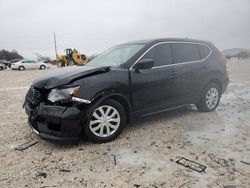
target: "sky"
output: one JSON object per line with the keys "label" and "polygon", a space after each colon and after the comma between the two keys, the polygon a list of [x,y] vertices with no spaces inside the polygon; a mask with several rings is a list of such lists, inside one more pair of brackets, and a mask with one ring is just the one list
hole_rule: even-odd
{"label": "sky", "polygon": [[26,58],[36,58],[33,52],[38,52],[43,55],[55,58],[53,33],[56,32],[57,46],[59,54],[65,54],[64,49],[69,48],[76,48],[83,54],[90,55],[99,53],[114,45],[130,41],[145,39],[174,37],[199,39],[211,41],[221,50],[233,48],[246,48],[250,49],[250,0],[104,0],[17,0],[0,0],[0,49],[12,50],[15,49]]}

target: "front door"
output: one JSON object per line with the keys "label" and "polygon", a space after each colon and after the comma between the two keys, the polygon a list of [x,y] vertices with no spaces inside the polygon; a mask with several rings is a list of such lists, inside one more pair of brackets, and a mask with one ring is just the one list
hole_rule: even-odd
{"label": "front door", "polygon": [[130,71],[132,90],[132,97],[133,109],[135,113],[141,114],[145,114],[150,113],[154,111],[159,111],[168,107],[170,107],[176,103],[176,99],[173,93],[175,74],[173,74],[173,67],[171,66],[173,61],[171,47],[171,45],[167,43],[162,43],[157,45],[147,52],[140,60],[145,59],[153,59],[155,63],[153,68],[145,70],[134,71],[133,67]]}
{"label": "front door", "polygon": [[22,65],[26,68],[24,69],[32,69],[32,66],[29,60],[24,60],[26,61],[22,61]]}

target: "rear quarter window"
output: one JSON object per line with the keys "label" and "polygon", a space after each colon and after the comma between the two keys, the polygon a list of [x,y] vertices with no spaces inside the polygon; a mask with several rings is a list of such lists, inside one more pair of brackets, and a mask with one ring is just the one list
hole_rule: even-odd
{"label": "rear quarter window", "polygon": [[201,59],[198,47],[194,44],[184,43],[177,43],[173,44],[174,53],[175,57],[175,63],[180,63],[187,62],[196,61]]}
{"label": "rear quarter window", "polygon": [[199,50],[201,58],[202,59],[206,58],[210,53],[212,51],[205,45],[198,45]]}

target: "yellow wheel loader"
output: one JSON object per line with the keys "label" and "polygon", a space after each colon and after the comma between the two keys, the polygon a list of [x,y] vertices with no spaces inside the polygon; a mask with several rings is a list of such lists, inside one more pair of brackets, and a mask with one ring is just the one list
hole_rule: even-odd
{"label": "yellow wheel loader", "polygon": [[85,55],[81,55],[76,49],[66,49],[65,52],[66,50],[66,55],[56,55],[57,66],[58,65],[60,67],[68,66],[79,65],[85,65],[87,63],[87,59]]}

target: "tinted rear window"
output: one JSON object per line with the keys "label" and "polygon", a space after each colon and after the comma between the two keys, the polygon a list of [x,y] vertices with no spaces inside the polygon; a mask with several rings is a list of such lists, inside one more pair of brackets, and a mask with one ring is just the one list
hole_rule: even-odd
{"label": "tinted rear window", "polygon": [[206,58],[209,54],[211,51],[206,45],[198,45],[198,46],[200,53],[202,59]]}
{"label": "tinted rear window", "polygon": [[200,56],[199,51],[197,45],[193,44],[183,43],[175,43],[177,44],[173,44],[173,47],[175,55],[175,63],[180,63],[185,62],[196,61],[201,59]]}

